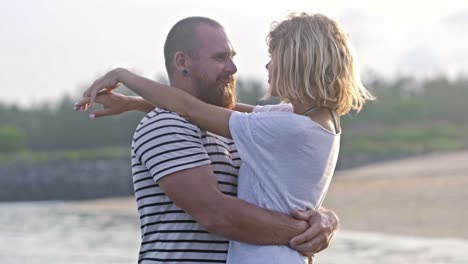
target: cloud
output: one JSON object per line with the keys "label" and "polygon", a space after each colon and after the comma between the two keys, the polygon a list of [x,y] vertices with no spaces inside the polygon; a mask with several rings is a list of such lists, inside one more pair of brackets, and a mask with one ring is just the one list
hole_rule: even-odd
{"label": "cloud", "polygon": [[468,50],[464,49],[466,50],[455,50],[451,51],[451,53],[447,55],[446,60],[446,66],[449,72],[456,74],[461,72],[466,73],[468,73]]}
{"label": "cloud", "polygon": [[338,18],[338,19],[341,23],[349,25],[358,26],[376,26],[384,24],[385,20],[383,16],[374,13],[366,12],[361,10],[355,9],[346,9]]}
{"label": "cloud", "polygon": [[441,73],[443,68],[443,60],[429,45],[425,44],[421,44],[413,47],[405,51],[400,58],[400,62],[398,64],[398,73],[411,74],[417,77],[426,77],[435,74]]}
{"label": "cloud", "polygon": [[468,50],[454,50],[456,51],[452,51],[450,55],[448,57],[448,62],[454,63],[455,62],[459,63],[464,62],[464,64],[467,64],[468,60]]}
{"label": "cloud", "polygon": [[464,9],[450,15],[446,17],[442,20],[442,25],[443,25],[448,28],[447,29],[457,32],[463,32],[465,33],[468,26],[468,9]]}
{"label": "cloud", "polygon": [[385,27],[386,22],[384,16],[374,13],[365,12],[361,10],[353,9],[348,9],[339,16],[337,20],[342,24],[346,32],[348,33],[351,40],[357,47],[364,48],[370,47],[381,41],[384,33],[381,29]]}

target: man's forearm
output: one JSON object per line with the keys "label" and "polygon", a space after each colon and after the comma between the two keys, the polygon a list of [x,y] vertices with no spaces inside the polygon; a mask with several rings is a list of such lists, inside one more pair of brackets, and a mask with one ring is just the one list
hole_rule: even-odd
{"label": "man's forearm", "polygon": [[168,197],[178,206],[186,212],[194,217],[195,220],[209,231],[223,236],[229,239],[258,244],[278,244],[285,245],[289,244],[289,240],[293,237],[304,232],[309,226],[308,222],[303,220],[297,220],[284,214],[257,207],[253,205],[235,197],[223,194],[219,188],[216,176],[214,175],[210,165],[203,165],[173,173],[159,180],[158,183]]}
{"label": "man's forearm", "polygon": [[254,244],[275,245],[288,245],[291,238],[304,232],[310,225],[305,221],[297,220],[285,214],[258,207],[235,197],[225,196],[220,202],[217,211],[206,217],[207,220],[202,223],[210,232],[219,234],[229,239],[246,242]]}
{"label": "man's forearm", "polygon": [[241,103],[236,103],[234,107],[234,110],[240,112],[251,113],[253,110],[255,106],[247,104]]}
{"label": "man's forearm", "polygon": [[137,96],[130,96],[126,99],[128,100],[127,105],[128,112],[129,111],[134,111],[132,110],[139,111],[145,113],[147,113],[153,110],[156,107],[141,97]]}

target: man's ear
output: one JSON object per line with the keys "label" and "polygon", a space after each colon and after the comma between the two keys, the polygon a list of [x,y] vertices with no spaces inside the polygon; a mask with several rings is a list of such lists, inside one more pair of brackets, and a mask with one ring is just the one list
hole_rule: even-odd
{"label": "man's ear", "polygon": [[190,59],[188,56],[188,55],[181,51],[179,51],[175,53],[175,66],[177,70],[181,72],[182,71],[188,68],[188,67],[190,63]]}

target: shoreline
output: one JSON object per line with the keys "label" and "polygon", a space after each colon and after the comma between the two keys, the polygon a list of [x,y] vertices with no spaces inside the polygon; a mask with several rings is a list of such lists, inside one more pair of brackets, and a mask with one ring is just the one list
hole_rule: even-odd
{"label": "shoreline", "polygon": [[[405,159],[378,163],[352,169],[337,171],[324,202],[324,206],[333,210],[337,213],[341,221],[341,229],[346,231],[373,232],[384,234],[417,237],[458,239],[468,240],[468,212],[465,205],[468,200],[468,157],[468,150],[460,152],[433,154]],[[95,198],[91,197],[87,200],[37,201],[4,201],[0,203],[35,203],[39,202],[65,204],[64,208],[65,212],[74,212],[125,215],[137,218],[136,204],[133,195],[108,198]],[[104,171],[108,164],[98,166],[100,170]],[[104,178],[112,178],[116,175],[108,175]],[[87,171],[95,169],[92,165]],[[123,182],[122,186],[128,185]]]}
{"label": "shoreline", "polygon": [[[341,221],[341,229],[347,231],[355,231],[385,234],[401,236],[458,239],[468,239],[468,212],[465,204],[468,198],[468,151],[452,153],[442,153],[416,157],[403,160],[385,162],[337,172],[330,186],[324,205],[337,213]],[[66,204],[64,211],[125,215],[137,217],[136,203],[133,196],[124,197],[58,202]]]}

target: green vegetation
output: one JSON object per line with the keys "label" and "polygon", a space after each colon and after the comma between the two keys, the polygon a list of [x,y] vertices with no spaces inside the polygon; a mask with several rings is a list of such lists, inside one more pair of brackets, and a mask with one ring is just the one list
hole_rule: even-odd
{"label": "green vegetation", "polygon": [[444,77],[440,77],[431,80],[417,81],[411,78],[403,78],[390,82],[376,78],[367,85],[377,97],[377,101],[370,104],[360,113],[344,117],[343,124],[342,155],[349,155],[356,153],[365,153],[369,155],[393,155],[397,153],[416,154],[438,151],[454,151],[468,148],[468,109],[466,101],[468,100],[468,79],[462,77],[451,81]]}
{"label": "green vegetation", "polygon": [[[468,78],[462,77],[452,80],[442,77],[419,81],[405,77],[389,81],[372,75],[365,84],[376,96],[378,100],[366,106],[360,114],[353,113],[342,118],[343,129],[342,146],[342,156],[360,154],[394,157],[397,153],[416,154],[438,151],[454,151],[468,148]],[[39,105],[24,109],[11,105],[0,105],[0,163],[11,162],[20,160],[34,162],[53,159],[79,160],[84,159],[110,159],[116,157],[129,157],[129,149],[134,130],[144,113],[126,113],[121,116],[90,120],[85,113],[72,111],[74,99],[66,97],[53,105]],[[245,103],[256,104],[278,103],[278,100],[272,99],[265,101],[260,100],[266,90],[264,85],[255,80],[238,80],[237,85],[238,100]]]}
{"label": "green vegetation", "polygon": [[6,164],[14,162],[20,162],[35,163],[56,160],[78,161],[87,160],[108,160],[118,158],[130,158],[130,149],[125,147],[109,147],[107,148],[88,149],[74,150],[64,150],[42,151],[38,151],[24,150],[16,152],[10,153],[0,153],[0,164]]}
{"label": "green vegetation", "polygon": [[24,132],[19,128],[13,126],[9,126],[3,125],[5,126],[0,126],[0,153],[4,153],[20,151],[26,147],[26,137]]}
{"label": "green vegetation", "polygon": [[395,153],[415,153],[413,154],[427,153],[433,151],[454,151],[464,149],[468,147],[467,140],[468,128],[458,129],[454,127],[419,127],[401,126],[395,127],[389,126],[382,129],[355,134],[347,134],[345,130],[343,134],[341,149],[343,154],[362,153],[372,153],[376,154]]}

